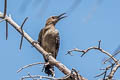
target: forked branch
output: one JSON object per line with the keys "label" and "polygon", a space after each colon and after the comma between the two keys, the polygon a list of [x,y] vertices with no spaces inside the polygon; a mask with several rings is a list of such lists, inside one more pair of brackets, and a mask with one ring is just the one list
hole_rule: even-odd
{"label": "forked branch", "polygon": [[[114,62],[112,65],[108,66],[103,70],[106,70],[102,73],[96,76],[97,77],[102,76],[100,75],[104,75],[103,80],[112,80],[113,77],[115,73],[118,69],[119,67],[120,69],[120,64],[118,60],[112,55],[108,52],[101,48],[100,44],[101,46],[100,42],[101,44],[101,40],[100,39],[98,46],[96,47],[91,47],[87,49],[83,50],[77,49],[77,48],[70,50],[69,50],[67,54],[73,55],[72,54],[73,51],[81,52],[84,53],[80,56],[82,56],[88,52],[88,51],[93,50],[97,50],[105,54],[111,58]],[[111,70],[107,76],[107,71],[110,70],[111,68]]]}
{"label": "forked branch", "polygon": [[105,54],[111,58],[117,65],[118,63],[118,62],[116,58],[113,58],[115,57],[111,55],[111,54],[100,47],[100,44],[101,40],[96,48],[96,45],[95,47],[91,47],[87,49],[83,50],[81,50],[77,48],[70,50],[69,50],[67,54],[70,54],[71,55],[73,51],[82,52],[83,54],[82,53],[81,57],[87,53],[88,51],[93,50],[97,50]]}
{"label": "forked branch", "polygon": [[[5,18],[5,20],[15,28],[21,35],[24,34],[23,37],[33,46],[43,55],[45,56],[49,55],[48,58],[49,63],[56,66],[58,69],[66,75],[71,74],[71,70],[70,70],[64,65],[55,59],[50,55],[48,54],[50,53],[48,53],[38,44],[37,43],[33,44],[34,40],[23,30],[21,28],[11,17],[6,15]],[[4,19],[4,14],[0,12],[0,18],[3,19]],[[80,76],[79,75],[79,80],[86,80],[84,77]],[[73,73],[76,75],[78,74]]]}

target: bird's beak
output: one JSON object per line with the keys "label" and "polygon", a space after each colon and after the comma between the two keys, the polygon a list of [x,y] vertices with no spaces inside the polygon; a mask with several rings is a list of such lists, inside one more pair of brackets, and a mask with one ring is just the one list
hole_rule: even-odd
{"label": "bird's beak", "polygon": [[58,17],[57,15],[58,21],[68,16],[63,16],[67,13],[64,13],[60,14]]}

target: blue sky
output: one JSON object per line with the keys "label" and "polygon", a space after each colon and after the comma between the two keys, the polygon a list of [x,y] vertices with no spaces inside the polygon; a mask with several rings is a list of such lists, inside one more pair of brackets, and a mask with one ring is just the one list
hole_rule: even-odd
{"label": "blue sky", "polygon": [[[90,80],[97,80],[100,78],[95,78],[93,77],[102,72],[99,69],[104,67],[103,63],[102,65],[102,60],[107,56],[102,53],[98,51],[93,50],[87,53],[84,57],[80,57],[81,53],[73,52],[74,56],[66,55],[67,51],[74,48],[85,49],[89,47],[98,45],[98,40],[102,40],[101,45],[102,48],[107,51],[111,53],[113,53],[120,44],[119,32],[120,28],[120,9],[119,11],[120,5],[119,6],[120,0],[85,0],[79,1],[71,8],[72,5],[75,0],[48,0],[50,1],[44,0],[40,0],[42,1],[36,0],[8,0],[8,9],[7,14],[11,14],[13,19],[17,24],[21,25],[25,17],[29,17],[28,21],[25,24],[23,29],[35,40],[37,40],[39,32],[44,26],[46,21],[49,17],[54,15],[58,15],[64,12],[66,12],[68,17],[60,21],[56,26],[60,33],[60,48],[59,53],[57,57],[57,60],[61,62],[65,65],[70,69],[75,68],[75,69],[80,71],[79,73],[86,78]],[[28,71],[32,75],[36,75],[38,74],[43,75],[47,75],[42,72],[41,73],[42,67],[42,65],[39,65],[28,68],[17,74],[17,70],[25,65],[37,62],[44,62],[42,55],[34,48],[32,48],[30,44],[24,39],[24,40],[21,52],[19,49],[20,39],[21,35],[10,25],[9,26],[9,34],[7,42],[5,39],[5,22],[1,22],[0,25],[0,75],[1,75],[0,79],[3,80],[17,80],[19,79],[23,76],[27,75]],[[56,69],[56,77],[61,77],[64,75],[60,71]],[[0,0],[0,11],[2,11],[3,13],[4,0]],[[116,79],[120,79],[120,78],[117,73],[119,74],[120,70],[119,68],[115,76]],[[118,60],[120,56],[118,54]]]}

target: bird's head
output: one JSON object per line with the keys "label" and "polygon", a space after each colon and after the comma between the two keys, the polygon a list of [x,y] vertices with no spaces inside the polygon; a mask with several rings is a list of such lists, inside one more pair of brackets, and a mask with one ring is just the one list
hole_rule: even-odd
{"label": "bird's head", "polygon": [[49,18],[48,19],[46,23],[46,25],[50,25],[51,24],[55,25],[58,21],[66,17],[68,17],[63,15],[67,13],[63,13],[61,14],[57,16],[52,16]]}

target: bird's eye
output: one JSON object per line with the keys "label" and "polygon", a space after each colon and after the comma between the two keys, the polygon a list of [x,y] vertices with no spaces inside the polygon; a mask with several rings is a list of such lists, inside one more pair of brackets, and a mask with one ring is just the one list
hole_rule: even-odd
{"label": "bird's eye", "polygon": [[55,19],[55,17],[52,17],[52,19]]}

